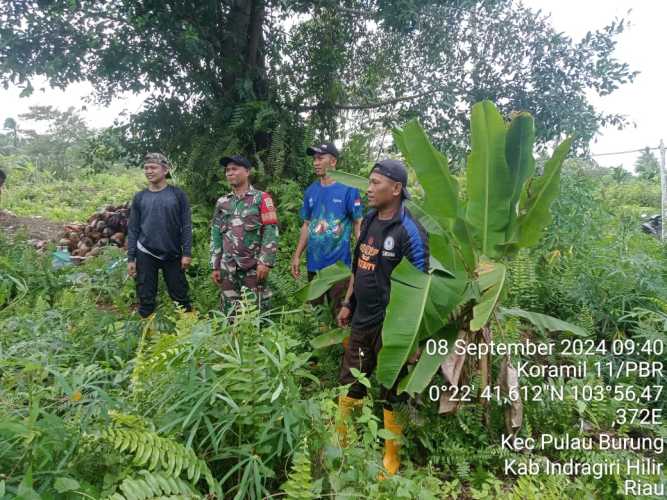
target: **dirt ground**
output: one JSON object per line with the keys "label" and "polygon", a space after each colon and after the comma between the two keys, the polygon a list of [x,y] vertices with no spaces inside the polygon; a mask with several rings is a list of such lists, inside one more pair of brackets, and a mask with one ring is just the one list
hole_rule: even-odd
{"label": "dirt ground", "polygon": [[54,222],[41,217],[21,217],[5,211],[0,211],[0,230],[6,235],[12,236],[21,231],[26,231],[28,239],[40,241],[57,241],[63,231],[63,224],[58,222]]}

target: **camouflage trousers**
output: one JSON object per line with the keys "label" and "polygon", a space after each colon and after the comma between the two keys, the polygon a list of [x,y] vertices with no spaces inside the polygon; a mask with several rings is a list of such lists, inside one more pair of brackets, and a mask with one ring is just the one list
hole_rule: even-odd
{"label": "camouflage trousers", "polygon": [[269,309],[272,292],[266,283],[258,283],[256,268],[252,268],[247,270],[237,269],[233,271],[225,270],[223,266],[221,273],[222,283],[220,288],[221,292],[220,309],[227,315],[235,315],[242,298],[242,292],[244,288],[248,289],[252,295],[252,300],[257,302],[262,311]]}

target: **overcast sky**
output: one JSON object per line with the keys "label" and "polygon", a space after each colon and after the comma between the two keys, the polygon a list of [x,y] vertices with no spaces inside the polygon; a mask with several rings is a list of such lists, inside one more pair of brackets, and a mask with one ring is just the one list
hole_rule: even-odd
{"label": "overcast sky", "polygon": [[[616,17],[627,17],[631,24],[621,36],[616,53],[619,59],[630,64],[631,69],[641,71],[634,83],[623,87],[607,97],[593,99],[594,105],[606,111],[626,114],[635,125],[620,131],[608,129],[602,131],[591,146],[593,154],[622,151],[657,145],[661,137],[667,139],[667,126],[664,120],[667,110],[664,90],[667,85],[667,76],[664,34],[667,29],[667,1],[659,0],[523,0],[527,6],[551,13],[553,24],[557,30],[562,31],[575,39],[581,38],[589,30],[601,27]],[[20,89],[12,88],[6,90],[0,89],[0,120],[10,116],[14,117],[26,111],[30,105],[53,105],[62,109],[72,106],[86,108],[83,114],[89,125],[97,128],[111,125],[121,111],[135,112],[141,108],[142,97],[130,95],[114,101],[110,107],[104,108],[84,101],[91,91],[90,85],[84,83],[72,85],[65,91],[49,89],[42,81],[37,81],[35,93],[29,98],[19,98]],[[631,170],[636,154],[595,157],[603,165],[622,165]]]}

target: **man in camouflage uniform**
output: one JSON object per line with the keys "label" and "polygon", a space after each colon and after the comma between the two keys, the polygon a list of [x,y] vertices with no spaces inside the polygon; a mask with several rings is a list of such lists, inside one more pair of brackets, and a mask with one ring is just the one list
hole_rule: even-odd
{"label": "man in camouflage uniform", "polygon": [[242,156],[222,157],[220,161],[233,191],[217,201],[214,213],[211,234],[211,252],[212,280],[221,287],[221,309],[227,314],[234,314],[240,300],[243,287],[250,289],[260,301],[261,308],[267,308],[271,290],[265,285],[270,269],[275,263],[278,240],[278,223],[275,206],[269,194],[255,189],[249,182],[251,163]]}

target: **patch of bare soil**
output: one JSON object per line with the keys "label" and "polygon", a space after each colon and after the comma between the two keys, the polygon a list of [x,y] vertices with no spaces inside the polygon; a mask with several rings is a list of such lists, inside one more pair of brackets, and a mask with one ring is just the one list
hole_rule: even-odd
{"label": "patch of bare soil", "polygon": [[25,231],[29,240],[35,240],[35,243],[41,242],[58,241],[63,231],[63,224],[58,222],[51,221],[42,217],[21,217],[5,211],[0,211],[0,231],[6,235],[13,236],[19,232]]}

